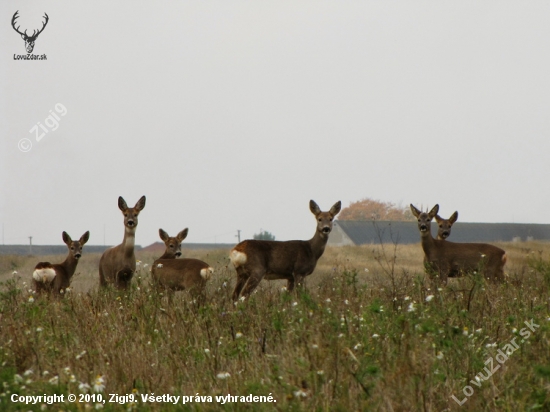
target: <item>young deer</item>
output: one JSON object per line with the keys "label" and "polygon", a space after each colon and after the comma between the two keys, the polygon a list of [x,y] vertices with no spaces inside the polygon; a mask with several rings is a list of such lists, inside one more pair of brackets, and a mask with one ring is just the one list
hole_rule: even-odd
{"label": "young deer", "polygon": [[52,293],[58,296],[65,291],[66,288],[70,286],[72,276],[74,275],[77,265],[82,253],[82,248],[89,238],[89,231],[86,231],[78,241],[72,241],[71,237],[65,232],[62,233],[62,237],[69,250],[67,257],[64,262],[57,264],[53,264],[49,262],[39,262],[35,267],[32,280],[33,288],[37,293],[48,292]]}
{"label": "young deer", "polygon": [[213,268],[206,263],[200,260],[187,258],[183,259],[177,259],[181,254],[181,243],[187,237],[188,229],[180,231],[176,237],[170,237],[163,229],[159,229],[159,236],[166,246],[165,253],[153,263],[152,269],[152,276],[153,280],[158,286],[175,291],[185,289],[190,291],[194,294],[199,293],[203,293],[206,285],[206,281],[210,279],[213,273]]}
{"label": "young deer", "polygon": [[341,208],[341,201],[336,202],[328,212],[322,212],[319,207],[314,201],[310,199],[310,210],[315,216],[317,220],[316,231],[312,239],[305,241],[299,240],[285,241],[245,240],[234,247],[230,253],[230,259],[236,269],[238,277],[236,286],[233,293],[233,300],[237,300],[242,291],[243,297],[248,297],[264,278],[268,280],[286,279],[288,283],[287,288],[291,292],[294,288],[295,284],[302,285],[304,278],[313,272],[319,259],[324,252],[333,223],[333,219],[339,212]]}
{"label": "young deer", "polygon": [[100,284],[103,288],[109,284],[114,284],[117,289],[127,289],[130,283],[136,269],[136,259],[134,254],[135,234],[138,222],[138,216],[145,206],[146,199],[143,195],[133,208],[129,208],[123,198],[119,196],[118,205],[124,216],[124,220],[125,232],[122,244],[111,248],[105,251],[102,256],[99,263],[99,270]]}
{"label": "young deer", "polygon": [[450,217],[449,219],[444,219],[437,214],[435,216],[436,221],[438,225],[438,234],[437,239],[442,240],[446,240],[450,236],[451,232],[451,228],[453,224],[457,221],[458,217],[458,213],[456,210]]}
{"label": "young deer", "polygon": [[507,258],[505,251],[492,245],[480,243],[454,243],[449,241],[434,239],[431,234],[431,221],[438,212],[439,206],[435,205],[429,213],[420,211],[411,204],[410,206],[413,214],[418,220],[418,226],[421,236],[421,243],[425,256],[425,263],[427,263],[428,269],[434,270],[439,276],[443,284],[447,284],[447,278],[460,276],[467,272],[482,271],[483,276],[488,279],[501,281],[504,280],[504,268]]}

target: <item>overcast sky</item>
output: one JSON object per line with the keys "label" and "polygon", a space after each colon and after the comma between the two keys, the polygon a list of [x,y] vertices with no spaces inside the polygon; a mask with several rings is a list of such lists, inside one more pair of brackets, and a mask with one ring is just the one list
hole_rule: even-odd
{"label": "overcast sky", "polygon": [[[188,242],[235,242],[238,228],[246,239],[263,228],[281,240],[311,238],[316,224],[307,204],[313,198],[326,211],[339,199],[345,205],[366,197],[407,205],[430,207],[439,202],[441,215],[447,217],[457,209],[460,221],[550,223],[550,57],[550,3],[543,1],[431,1],[148,1],[4,1],[0,3],[0,220],[5,244],[26,244],[31,235],[35,244],[60,244],[63,229],[75,238],[90,229],[90,244],[119,244],[124,230],[117,199],[121,194],[131,206],[144,194],[148,201],[140,216],[136,243],[145,246],[157,240],[159,226],[172,235],[189,226]],[[37,39],[33,54],[47,54],[47,61],[14,60],[14,55],[26,55],[24,42],[9,24],[16,9],[20,16],[18,23],[30,32],[41,27],[43,12],[49,15],[49,23]],[[53,111],[60,118],[56,131],[44,125]],[[32,128],[41,124],[49,131],[38,142]]]}

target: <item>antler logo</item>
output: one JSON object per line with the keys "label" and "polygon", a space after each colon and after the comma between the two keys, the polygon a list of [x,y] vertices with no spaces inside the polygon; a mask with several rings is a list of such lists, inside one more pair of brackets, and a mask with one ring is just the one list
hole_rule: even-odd
{"label": "antler logo", "polygon": [[25,42],[26,49],[29,54],[33,52],[34,45],[37,37],[43,31],[47,24],[49,20],[48,14],[44,13],[45,22],[43,22],[43,27],[39,30],[34,30],[31,36],[27,35],[27,29],[24,33],[19,30],[20,26],[15,27],[16,20],[19,16],[17,10],[12,19],[12,26],[17,33],[19,33]]}

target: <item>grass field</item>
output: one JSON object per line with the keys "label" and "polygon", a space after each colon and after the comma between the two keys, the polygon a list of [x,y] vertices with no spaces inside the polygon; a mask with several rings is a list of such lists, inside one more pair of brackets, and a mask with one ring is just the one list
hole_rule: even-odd
{"label": "grass field", "polygon": [[[61,261],[63,257],[0,256],[0,394],[0,410],[102,410],[235,411],[275,410],[306,411],[498,411],[550,410],[550,293],[550,244],[533,242],[498,244],[508,252],[507,283],[499,285],[487,283],[477,275],[451,280],[446,288],[434,287],[424,274],[420,244],[328,248],[303,291],[291,294],[282,290],[286,283],[264,281],[249,300],[234,305],[230,298],[236,276],[225,251],[196,251],[185,256],[201,258],[213,266],[216,272],[207,289],[207,305],[198,307],[186,292],[160,293],[151,288],[149,268],[156,256],[138,254],[139,266],[130,291],[98,290],[98,255],[83,254],[70,291],[62,300],[33,297],[28,292],[33,267],[39,260]],[[47,405],[43,398],[33,405],[10,401],[14,394],[28,396],[64,394],[64,402]],[[178,404],[144,402],[142,396],[179,395]],[[110,394],[132,395],[137,402],[122,397],[121,403],[110,402]],[[277,402],[247,402],[248,395],[264,397]],[[68,403],[67,394],[76,394],[83,402]],[[98,403],[98,393],[107,401]],[[227,399],[228,394],[244,398]]]}

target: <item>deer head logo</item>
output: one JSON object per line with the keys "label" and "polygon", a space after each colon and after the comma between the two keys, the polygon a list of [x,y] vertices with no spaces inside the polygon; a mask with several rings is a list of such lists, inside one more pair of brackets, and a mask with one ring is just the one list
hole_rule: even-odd
{"label": "deer head logo", "polygon": [[16,20],[19,16],[17,10],[12,19],[12,26],[17,33],[19,33],[25,42],[25,46],[28,53],[32,53],[36,39],[40,33],[44,30],[49,20],[48,14],[44,13],[45,22],[43,22],[43,27],[39,30],[33,30],[33,34],[31,36],[27,35],[27,29],[25,32],[21,32],[19,29],[20,26],[15,27]]}

